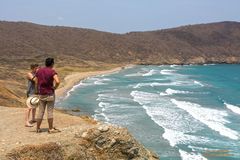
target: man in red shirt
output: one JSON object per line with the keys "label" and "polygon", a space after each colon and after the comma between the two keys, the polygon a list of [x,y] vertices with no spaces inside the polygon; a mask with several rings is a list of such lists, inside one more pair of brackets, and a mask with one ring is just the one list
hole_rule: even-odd
{"label": "man in red shirt", "polygon": [[39,69],[36,74],[36,83],[35,81],[36,86],[36,90],[37,94],[39,94],[40,101],[39,102],[39,110],[37,118],[37,133],[41,132],[40,128],[44,114],[46,108],[47,106],[48,120],[49,129],[48,132],[51,133],[58,132],[60,131],[53,127],[53,112],[55,100],[55,91],[59,85],[60,83],[60,81],[57,74],[53,68],[54,64],[54,59],[52,58],[47,58],[45,61],[45,67]]}

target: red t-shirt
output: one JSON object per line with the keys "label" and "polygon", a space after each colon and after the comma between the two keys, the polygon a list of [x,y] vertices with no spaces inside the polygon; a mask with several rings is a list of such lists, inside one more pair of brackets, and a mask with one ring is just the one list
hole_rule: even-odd
{"label": "red t-shirt", "polygon": [[54,94],[53,84],[54,80],[54,78],[53,78],[55,74],[57,74],[54,69],[53,69],[49,67],[43,67],[45,68],[41,68],[37,71],[36,76],[38,80],[38,90],[40,95],[50,95]]}

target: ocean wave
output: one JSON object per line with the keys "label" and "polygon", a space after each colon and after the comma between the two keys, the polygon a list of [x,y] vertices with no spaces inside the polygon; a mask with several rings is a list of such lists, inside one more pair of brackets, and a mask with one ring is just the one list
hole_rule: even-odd
{"label": "ocean wave", "polygon": [[95,81],[93,83],[96,85],[104,85],[107,83],[104,83],[112,80],[108,78],[100,78],[94,77],[90,79]]}
{"label": "ocean wave", "polygon": [[104,108],[108,107],[110,104],[109,103],[101,102],[98,104],[99,107]]}
{"label": "ocean wave", "polygon": [[205,66],[210,66],[215,65],[217,64],[202,64]]}
{"label": "ocean wave", "polygon": [[156,86],[181,86],[182,84],[182,82],[176,82],[178,81],[174,82],[169,82],[165,83],[167,82],[161,83],[157,82],[145,83],[139,83],[133,86],[133,88],[139,88],[147,86],[155,87]]}
{"label": "ocean wave", "polygon": [[175,70],[170,70],[164,69],[159,72],[163,75],[173,75],[177,73],[173,73],[177,70]]}
{"label": "ocean wave", "polygon": [[[140,91],[135,91],[130,92],[130,94],[133,98],[133,100],[141,105],[146,111],[146,112],[151,118],[155,123],[162,127],[168,128],[169,127],[176,130],[184,132],[185,131],[190,132],[194,132],[198,130],[202,129],[201,123],[194,119],[191,119],[191,117],[189,114],[185,114],[182,110],[177,107],[173,106],[171,102],[168,98],[162,98],[159,94]],[[178,123],[173,124],[173,122],[177,122]],[[188,125],[191,124],[193,125]]]}
{"label": "ocean wave", "polygon": [[186,133],[175,130],[165,128],[164,131],[163,138],[169,141],[170,145],[173,147],[177,145],[178,144],[186,144],[191,142],[194,143],[201,143],[201,144],[210,142],[210,139],[209,139],[205,137],[199,136],[195,136],[187,134]]}
{"label": "ocean wave", "polygon": [[194,151],[208,151],[209,152],[214,151],[218,151],[221,149],[210,148],[202,147],[189,145],[188,147],[192,149]]}
{"label": "ocean wave", "polygon": [[229,104],[225,102],[224,101],[225,106],[233,112],[239,114],[240,114],[240,107]]}
{"label": "ocean wave", "polygon": [[164,81],[169,79],[163,78],[157,78],[155,79],[151,79],[154,81]]}
{"label": "ocean wave", "polygon": [[181,150],[180,148],[179,152],[181,156],[182,160],[206,160],[208,159],[204,157],[200,154],[199,153],[197,154],[193,152],[189,152],[191,153]]}
{"label": "ocean wave", "polygon": [[110,102],[119,101],[124,102],[122,101],[126,102],[124,101],[128,102],[132,100],[130,99],[132,98],[120,96],[118,93],[100,93],[99,95],[98,93],[98,98],[95,100],[99,101]]}
{"label": "ocean wave", "polygon": [[82,86],[87,86],[87,84],[82,81],[80,81],[77,85],[73,86],[68,92],[67,90],[66,97],[65,95],[64,99],[68,98],[71,94],[73,92],[78,88]]}
{"label": "ocean wave", "polygon": [[[192,134],[204,128],[204,124],[203,124],[180,108],[176,108],[169,103],[169,99],[164,98],[159,98],[159,95],[151,93],[139,91],[135,91],[131,94],[134,98],[134,101],[138,102],[146,111],[146,112],[154,122],[164,129],[164,133],[162,137],[167,140],[172,147],[180,147],[177,145],[182,144],[188,145],[190,144],[201,145],[222,144],[217,140],[211,139],[207,137],[194,135]],[[185,153],[189,155],[180,155],[186,159],[186,157],[196,159],[201,159],[201,154],[194,152]],[[156,100],[162,102],[161,104],[156,104]],[[220,113],[220,115],[227,115],[224,113]],[[211,112],[210,110],[206,112]]]}
{"label": "ocean wave", "polygon": [[99,94],[102,93],[112,93],[118,90],[117,88],[113,89],[106,89],[97,91],[95,92]]}
{"label": "ocean wave", "polygon": [[177,90],[176,90],[169,88],[168,89],[167,88],[165,92],[161,92],[160,95],[163,96],[177,94],[190,94],[194,92],[185,91]]}
{"label": "ocean wave", "polygon": [[231,129],[226,127],[227,126],[223,125],[230,122],[224,118],[224,117],[228,116],[227,112],[214,109],[206,108],[201,107],[199,104],[196,104],[188,102],[182,101],[178,101],[174,99],[170,99],[172,100],[170,101],[178,107],[186,111],[192,116],[196,119],[203,123],[213,130],[217,132],[221,135],[229,138],[234,140],[238,140],[239,138],[239,136],[237,132]]}
{"label": "ocean wave", "polygon": [[103,117],[105,121],[105,122],[109,122],[111,120],[105,115],[107,114],[101,113],[96,113],[98,114],[94,114],[93,117],[95,120],[99,120],[100,117]]}
{"label": "ocean wave", "polygon": [[133,97],[133,100],[137,102],[141,105],[148,103],[154,102],[154,101],[158,100],[158,97],[160,97],[156,94],[147,92],[139,91],[133,91],[129,94]]}
{"label": "ocean wave", "polygon": [[139,77],[143,75],[143,73],[139,72],[135,73],[124,75],[127,77]]}
{"label": "ocean wave", "polygon": [[168,140],[171,146],[173,147],[177,145],[178,144],[188,144],[192,142],[195,143],[200,143],[200,144],[209,142],[209,139],[204,137],[190,135],[185,133],[193,133],[199,131],[197,130],[202,130],[203,126],[200,122],[194,119],[188,114],[184,113],[184,111],[178,108],[173,106],[169,99],[163,98],[160,97],[159,94],[155,94],[146,92],[138,91],[134,91],[130,94],[133,96],[133,100],[141,105],[145,110],[148,116],[158,125],[163,128],[164,128],[164,134],[162,135],[164,139]]}
{"label": "ocean wave", "polygon": [[180,65],[170,65],[171,68],[175,68],[176,67]]}
{"label": "ocean wave", "polygon": [[200,82],[195,80],[194,79],[194,84],[200,85],[202,87],[205,85]]}
{"label": "ocean wave", "polygon": [[144,76],[151,76],[157,72],[153,69],[152,69],[148,72],[141,75]]}

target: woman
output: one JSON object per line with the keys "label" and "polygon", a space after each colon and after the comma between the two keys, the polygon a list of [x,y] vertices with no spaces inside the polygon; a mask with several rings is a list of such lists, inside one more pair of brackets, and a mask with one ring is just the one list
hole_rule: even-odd
{"label": "woman", "polygon": [[[31,71],[32,72],[27,73],[28,86],[27,91],[27,97],[34,96],[35,92],[35,83],[34,78],[35,80],[35,75],[39,67],[39,65],[37,64],[32,64],[30,65]],[[27,103],[27,107],[25,117],[25,127],[33,127],[32,123],[35,123],[36,122],[35,117],[36,112],[36,108],[32,108],[32,106]],[[32,111],[32,119],[31,121],[29,120],[30,116],[30,114]]]}

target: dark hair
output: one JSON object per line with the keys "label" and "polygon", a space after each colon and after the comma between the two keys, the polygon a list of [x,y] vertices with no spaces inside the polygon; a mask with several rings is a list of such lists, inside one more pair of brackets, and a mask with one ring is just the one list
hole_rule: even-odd
{"label": "dark hair", "polygon": [[37,64],[31,64],[30,67],[30,69],[34,69],[35,68],[40,66]]}
{"label": "dark hair", "polygon": [[54,58],[47,58],[45,61],[46,68],[47,67],[49,67],[54,65]]}

